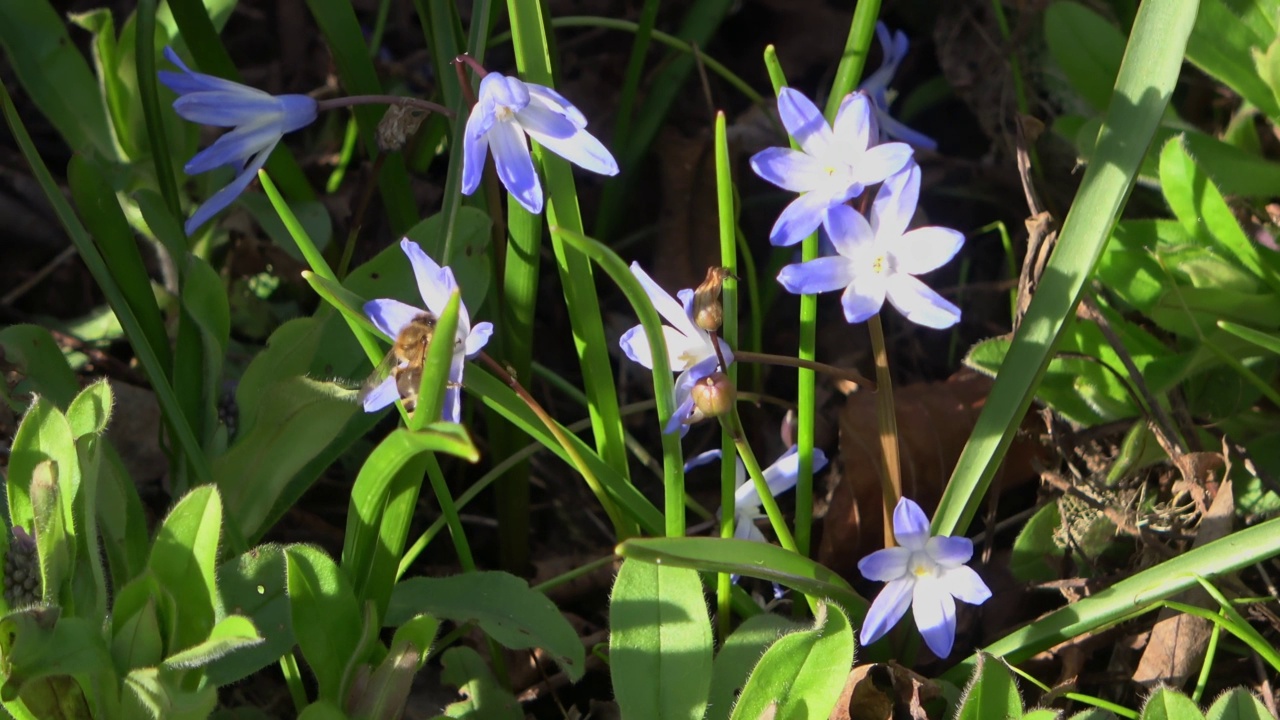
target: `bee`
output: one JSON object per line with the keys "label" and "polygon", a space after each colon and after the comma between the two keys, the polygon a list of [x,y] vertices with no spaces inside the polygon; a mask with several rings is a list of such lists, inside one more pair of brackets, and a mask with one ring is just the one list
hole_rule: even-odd
{"label": "bee", "polygon": [[363,406],[365,398],[389,376],[394,376],[398,393],[407,411],[412,412],[416,406],[422,377],[424,360],[435,331],[437,319],[434,314],[425,311],[415,317],[400,330],[389,352],[362,385],[356,400]]}

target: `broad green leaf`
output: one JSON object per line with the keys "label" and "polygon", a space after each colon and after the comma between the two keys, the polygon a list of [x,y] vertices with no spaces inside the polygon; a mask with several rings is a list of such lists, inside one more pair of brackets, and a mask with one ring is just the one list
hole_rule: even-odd
{"label": "broad green leaf", "polygon": [[223,605],[247,616],[261,632],[264,642],[219,659],[206,669],[206,675],[213,684],[221,686],[240,680],[275,662],[292,648],[295,642],[286,585],[286,574],[283,547],[270,544],[255,547],[221,565],[218,576]]}
{"label": "broad green leaf", "polygon": [[1271,89],[1258,74],[1250,51],[1258,45],[1258,38],[1250,27],[1222,0],[1201,0],[1198,16],[1186,47],[1186,54],[1189,61],[1239,94],[1248,102],[1258,107],[1274,121],[1280,118],[1280,104]]}
{"label": "broad green leaf", "polygon": [[262,639],[251,621],[243,615],[229,615],[215,625],[207,640],[170,656],[164,659],[164,666],[173,669],[186,669],[203,667],[237,650],[254,646],[262,642]]}
{"label": "broad green leaf", "polygon": [[977,666],[961,698],[955,720],[987,720],[991,718],[1022,718],[1022,703],[1012,673],[1002,659],[979,652]]}
{"label": "broad green leaf", "polygon": [[[371,673],[366,665],[360,669],[361,674],[347,700],[347,711],[353,716],[359,718],[394,718],[403,716],[412,687],[414,675],[425,660],[431,639],[420,646],[407,640],[398,633],[390,649]],[[437,622],[431,630],[433,636]]]}
{"label": "broad green leaf", "polygon": [[692,568],[700,571],[743,575],[777,583],[813,597],[826,597],[838,602],[853,622],[860,623],[869,605],[842,578],[816,562],[778,546],[736,539],[684,537],[629,539],[619,545],[615,552],[620,556],[668,566]]}
{"label": "broad green leaf", "polygon": [[479,456],[464,426],[439,421],[419,432],[398,428],[388,435],[367,458],[352,488],[342,560],[342,565],[358,597],[374,602],[376,613],[385,613],[392,594],[405,537],[399,532],[397,538],[389,537],[385,514],[392,500],[393,489],[417,488],[423,476],[427,452],[443,452],[475,462]]}
{"label": "broad green leaf", "polygon": [[[245,193],[239,199],[240,204],[247,209],[263,230],[277,246],[299,261],[304,260],[296,244],[268,198],[262,194],[253,194]],[[323,250],[330,244],[333,233],[332,219],[324,205],[314,200],[289,202],[290,208],[318,249]]]}
{"label": "broad green leaf", "polygon": [[1041,708],[1029,711],[1023,716],[1022,720],[1058,720],[1063,716],[1063,711],[1059,710],[1054,710]]}
{"label": "broad green leaf", "polygon": [[[167,720],[201,720],[207,718],[217,704],[217,689],[209,684],[200,685],[196,690],[187,689],[181,681],[182,673],[161,668],[140,668],[132,671],[124,678],[124,686],[132,693],[132,698],[155,717]],[[135,713],[130,717],[139,717]]]}
{"label": "broad green leaf", "polygon": [[475,650],[465,647],[454,647],[443,654],[441,680],[457,687],[466,699],[449,705],[443,713],[446,717],[470,720],[521,720],[524,714],[517,700],[493,675],[488,665]]}
{"label": "broad green leaf", "polygon": [[103,447],[102,458],[98,471],[97,513],[99,531],[113,586],[120,587],[138,574],[145,565],[149,550],[148,523],[137,488],[114,448],[108,444]]}
{"label": "broad green leaf", "polygon": [[96,154],[106,159],[118,159],[118,150],[111,129],[105,102],[96,79],[74,42],[69,38],[64,21],[48,0],[0,3],[0,40],[12,68],[26,92],[67,142],[73,151]]}
{"label": "broad green leaf", "polygon": [[71,427],[64,415],[48,400],[39,397],[29,408],[14,437],[7,472],[6,492],[11,525],[33,530],[33,513],[30,489],[38,466],[45,461],[55,462],[54,476],[59,484],[59,494],[66,499],[63,522],[67,532],[75,532],[71,508],[78,492],[80,481],[79,461]]}
{"label": "broad green leaf", "polygon": [[273,507],[296,473],[327,447],[360,408],[353,402],[354,393],[333,383],[318,382],[309,378],[296,376],[268,385],[259,399],[260,411],[253,425],[242,427],[235,443],[212,464],[214,477],[225,496],[229,519],[235,522],[241,536],[252,541],[267,529],[262,525],[271,514]]}
{"label": "broad green leaf", "polygon": [[1069,720],[1116,720],[1116,716],[1109,711],[1098,708],[1091,708],[1071,716]]}
{"label": "broad green leaf", "polygon": [[1205,716],[1207,720],[1267,720],[1272,717],[1270,713],[1255,695],[1242,687],[1238,687],[1222,694],[1212,705],[1208,710]]}
{"label": "broad green leaf", "polygon": [[110,384],[106,379],[102,378],[85,388],[72,402],[68,407],[66,416],[71,428],[73,437],[78,438],[88,435],[102,433],[106,428],[110,417],[113,404],[113,396]]}
{"label": "broad green leaf", "polygon": [[34,522],[32,534],[35,538],[38,551],[43,602],[64,605],[71,600],[68,585],[75,556],[75,540],[72,527],[69,521],[72,498],[68,497],[66,486],[59,482],[58,466],[52,460],[44,460],[37,465],[33,474],[29,490]]}
{"label": "broad green leaf", "polygon": [[222,501],[215,486],[197,486],[180,500],[165,519],[157,533],[148,562],[148,567],[162,586],[174,596],[177,613],[175,635],[167,639],[167,655],[188,648],[206,639],[223,612],[215,580],[223,514]]}
{"label": "broad green leaf", "polygon": [[701,582],[696,571],[628,558],[624,561],[617,575],[610,602],[610,661],[615,697],[623,716],[639,718],[697,719],[703,717],[709,692],[712,667],[712,633]]}
{"label": "broad green leaf", "polygon": [[414,617],[400,625],[395,631],[392,642],[393,647],[401,643],[407,643],[420,652],[420,658],[416,668],[420,670],[425,663],[428,655],[433,646],[441,624],[438,619],[429,615],[423,614]]}
{"label": "broad green leaf", "polygon": [[773,613],[763,613],[747,619],[724,641],[713,662],[712,679],[707,708],[707,720],[728,720],[735,701],[745,685],[749,675],[768,647],[785,634],[803,629],[796,623]]}
{"label": "broad green leaf", "polygon": [[337,703],[325,700],[320,700],[307,706],[298,716],[298,720],[350,720],[348,716]]}
{"label": "broad green leaf", "polygon": [[336,563],[321,550],[310,546],[294,545],[284,549],[291,619],[298,644],[317,681],[320,699],[339,702],[344,698],[349,666],[362,660],[362,613],[348,582]]}
{"label": "broad green leaf", "polygon": [[1195,703],[1185,695],[1177,691],[1164,687],[1160,687],[1149,697],[1143,707],[1139,720],[1203,720],[1205,716],[1201,713]]}
{"label": "broad green leaf", "polygon": [[79,384],[63,353],[47,329],[34,325],[13,325],[0,330],[0,347],[3,351],[6,361],[16,364],[20,372],[30,383],[34,392],[49,398],[59,407],[67,408],[79,391]]}
{"label": "broad green leaf", "polygon": [[0,622],[0,654],[4,657],[8,671],[0,690],[0,698],[7,702],[14,699],[25,684],[40,678],[60,675],[93,674],[111,666],[111,659],[103,640],[99,621],[86,618],[63,618],[56,607],[32,606],[5,616]]}
{"label": "broad green leaf", "polygon": [[424,613],[438,619],[459,623],[474,622],[491,638],[511,649],[540,648],[548,652],[564,672],[574,681],[580,679],[585,669],[585,653],[577,633],[551,601],[543,594],[530,588],[525,580],[503,572],[490,571],[469,573],[441,578],[414,577],[395,585],[384,625],[393,626],[408,622],[414,617]]}
{"label": "broad green leaf", "polygon": [[1076,91],[1096,112],[1103,112],[1107,107],[1124,52],[1126,38],[1114,25],[1092,10],[1076,2],[1063,1],[1050,4],[1044,14],[1045,42],[1056,64],[1061,68]]}
{"label": "broad green leaf", "polygon": [[1064,550],[1055,542],[1054,537],[1062,521],[1058,505],[1055,501],[1047,503],[1034,513],[1015,539],[1009,564],[1009,570],[1018,581],[1025,582],[1046,582],[1060,577],[1059,571]]}
{"label": "broad green leaf", "polygon": [[[148,574],[135,579],[134,583],[125,586],[117,596],[111,620],[111,653],[117,667],[126,670],[157,665],[163,658],[164,644],[156,597],[149,592],[148,583],[154,584],[154,578]],[[126,593],[135,596],[138,600],[128,597]]]}
{"label": "broad green leaf", "polygon": [[765,653],[753,670],[731,716],[740,720],[756,720],[771,706],[776,708],[776,718],[829,717],[846,683],[854,658],[853,630],[838,604],[818,602],[813,628],[792,633],[778,640]]}

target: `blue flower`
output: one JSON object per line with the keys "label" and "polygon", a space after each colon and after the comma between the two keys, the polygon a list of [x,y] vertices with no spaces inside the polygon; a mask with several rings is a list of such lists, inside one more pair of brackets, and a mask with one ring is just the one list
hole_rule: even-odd
{"label": "blue flower", "polygon": [[816,106],[799,92],[784,87],[778,94],[778,111],[784,127],[802,150],[779,147],[768,148],[754,155],[750,161],[752,168],[761,178],[784,189],[801,193],[779,216],[770,233],[770,243],[780,246],[793,245],[814,232],[822,222],[824,211],[861,194],[865,187],[881,182],[904,167],[913,155],[910,146],[903,143],[889,143],[872,146],[874,140],[870,98],[864,92],[850,94],[842,102],[833,128],[828,124]]}
{"label": "blue flower", "polygon": [[502,183],[521,205],[532,213],[540,213],[543,207],[543,194],[524,134],[529,135],[543,147],[587,170],[608,176],[617,175],[619,168],[613,156],[595,137],[585,131],[587,120],[578,109],[553,89],[490,71],[480,82],[477,102],[470,113],[465,131],[463,159],[462,193],[470,195],[478,188],[488,150],[492,147],[497,173]]}
{"label": "blue flower", "polygon": [[[697,382],[718,370],[719,361],[711,333],[698,327],[691,318],[694,289],[683,289],[678,292],[679,302],[666,292],[643,271],[638,263],[633,262],[630,268],[658,312],[670,324],[662,326],[668,354],[668,361],[673,372],[680,372],[675,384],[675,402],[677,409],[664,428],[664,433],[671,433],[696,420],[692,389]],[[628,358],[652,370],[652,349],[642,326],[636,325],[625,332],[620,341],[620,346]],[[727,343],[716,335],[725,363],[733,363],[733,354]]]}
{"label": "blue flower", "polygon": [[921,149],[935,150],[938,146],[935,140],[906,126],[890,116],[888,110],[891,103],[889,96],[889,86],[909,48],[909,42],[905,33],[901,31],[891,33],[883,22],[877,22],[876,34],[883,51],[883,59],[880,67],[860,85],[860,89],[870,96],[879,131],[882,136],[900,140]]}
{"label": "blue flower", "polygon": [[991,597],[991,592],[975,571],[965,565],[972,556],[973,544],[968,538],[944,536],[930,537],[930,521],[915,502],[903,497],[896,506],[893,517],[894,536],[900,546],[876,551],[858,562],[859,571],[869,580],[888,583],[875,598],[862,625],[861,645],[868,645],[879,639],[903,617],[909,605],[913,610],[914,619],[929,649],[939,658],[947,658],[952,648],[956,629],[955,598],[977,606]]}
{"label": "blue flower", "polygon": [[[486,344],[493,331],[492,323],[482,321],[473,327],[466,306],[459,304],[455,349],[449,373],[444,404],[444,418],[453,422],[460,421],[460,396],[465,360],[477,354]],[[437,316],[441,314],[458,285],[450,268],[440,266],[423,251],[418,244],[406,238],[401,241],[401,246],[409,260],[415,275],[420,295],[427,311]],[[365,303],[363,310],[379,331],[393,342],[404,328],[423,313],[421,309],[394,299],[376,299]],[[395,375],[387,377],[364,397],[363,407],[366,412],[376,412],[400,398]]]}
{"label": "blue flower", "polygon": [[255,88],[190,70],[170,48],[165,48],[163,55],[183,72],[158,71],[160,81],[179,95],[172,105],[179,116],[189,121],[213,126],[234,128],[191,159],[183,168],[188,175],[200,174],[223,166],[230,166],[239,171],[234,180],[207,200],[184,225],[188,235],[230,204],[251,182],[283,135],[309,125],[317,117],[317,102],[306,95],[285,95],[275,96]]}
{"label": "blue flower", "polygon": [[[763,534],[755,524],[755,520],[766,517],[761,508],[761,503],[753,481],[748,478],[744,464],[740,458],[736,460],[735,475],[736,489],[734,503],[734,538],[762,542],[767,542]],[[793,488],[797,482],[799,471],[798,446],[792,446],[771,465],[761,472],[772,496],[776,497]],[[693,457],[685,465],[685,471],[706,464],[721,457],[721,451],[717,449],[707,451]],[[823,450],[815,448],[813,452],[813,472],[817,473],[827,466],[828,461]]]}
{"label": "blue flower", "polygon": [[965,236],[955,230],[939,227],[926,227],[905,231],[917,205],[921,172],[913,161],[907,169],[889,178],[879,189],[868,220],[847,205],[838,205],[825,211],[824,227],[838,254],[784,267],[778,277],[779,282],[791,293],[812,294],[843,289],[842,305],[849,323],[862,322],[879,312],[886,298],[909,320],[923,326],[940,329],[954,325],[960,319],[960,310],[914,276],[931,271],[948,262],[960,249]]}

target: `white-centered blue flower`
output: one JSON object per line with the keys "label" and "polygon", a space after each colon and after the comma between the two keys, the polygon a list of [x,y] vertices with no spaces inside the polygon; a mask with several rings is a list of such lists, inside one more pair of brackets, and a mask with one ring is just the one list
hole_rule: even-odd
{"label": "white-centered blue flower", "polygon": [[991,592],[975,571],[966,565],[972,556],[973,544],[968,538],[944,536],[931,537],[929,519],[915,502],[903,497],[898,503],[893,514],[893,532],[899,546],[875,551],[858,562],[859,571],[868,580],[887,583],[871,604],[862,626],[860,641],[865,646],[877,641],[902,618],[908,607],[912,608],[915,621],[929,649],[939,658],[947,658],[953,646],[956,627],[956,599],[975,605],[983,603],[991,597]]}
{"label": "white-centered blue flower", "polygon": [[862,322],[879,312],[886,298],[909,320],[927,327],[939,329],[951,327],[960,319],[960,309],[936,293],[915,276],[936,269],[953,258],[963,244],[964,236],[956,230],[940,227],[925,227],[907,231],[907,227],[914,214],[919,194],[920,168],[912,161],[907,169],[891,177],[882,185],[872,206],[869,220],[847,205],[838,205],[825,211],[824,227],[838,254],[783,267],[777,279],[790,292],[806,295],[843,289],[842,303],[845,315],[850,323]]}
{"label": "white-centered blue flower", "polygon": [[[762,542],[768,542],[754,522],[767,516],[762,511],[761,502],[754,483],[748,476],[742,460],[737,457],[735,465],[734,538]],[[798,446],[792,446],[773,463],[762,471],[771,496],[775,498],[797,485],[799,470]],[[691,469],[721,458],[721,451],[716,449],[704,452],[691,458],[685,465],[686,472]],[[823,470],[829,461],[821,449],[814,448],[812,469],[815,474]]]}
{"label": "white-centered blue flower", "polygon": [[609,176],[616,175],[619,169],[615,160],[602,143],[584,129],[588,123],[580,111],[555,90],[490,71],[480,82],[477,102],[470,113],[465,130],[463,159],[462,192],[470,196],[480,183],[487,152],[492,149],[498,177],[511,195],[531,213],[540,213],[543,207],[543,193],[531,156],[526,134],[548,150],[587,170]]}
{"label": "white-centered blue flower", "polygon": [[773,245],[789,246],[812,234],[822,222],[824,211],[861,194],[865,187],[881,182],[904,167],[911,158],[912,148],[904,143],[875,144],[874,125],[871,120],[872,104],[867,94],[860,92],[848,95],[840,106],[834,126],[828,124],[817,107],[801,93],[785,87],[778,94],[779,115],[787,131],[802,150],[774,146],[755,154],[749,162],[758,176],[779,187],[802,194],[784,209],[771,229],[770,240]]}
{"label": "white-centered blue flower", "polygon": [[[459,304],[455,348],[450,368],[443,407],[443,418],[457,423],[461,416],[461,390],[465,361],[481,351],[494,330],[490,322],[480,322],[473,327],[465,304]],[[451,268],[440,266],[422,250],[418,244],[406,238],[401,240],[401,246],[411,264],[421,298],[427,311],[436,316],[442,314],[452,294],[459,288]],[[380,332],[394,343],[403,329],[423,313],[422,309],[394,299],[376,299],[367,302],[362,309]],[[365,396],[363,408],[367,412],[375,412],[395,402],[400,396],[395,376],[389,376]]]}
{"label": "white-centered blue flower", "polygon": [[317,117],[317,102],[311,97],[295,94],[278,96],[234,82],[190,70],[170,48],[165,48],[164,55],[172,63],[180,68],[182,72],[158,71],[160,81],[180,96],[172,104],[178,115],[188,121],[212,126],[233,128],[207,148],[197,153],[183,168],[188,175],[195,175],[228,165],[238,171],[236,177],[207,200],[185,223],[185,231],[189,235],[237,198],[252,181],[284,134],[297,130],[312,123]]}
{"label": "white-centered blue flower", "polygon": [[[664,290],[643,271],[638,263],[633,262],[629,268],[640,283],[659,314],[669,324],[662,326],[671,370],[680,373],[675,382],[675,412],[665,425],[664,432],[669,433],[682,428],[690,421],[695,409],[691,390],[694,384],[717,370],[719,361],[711,333],[698,327],[692,319],[693,288],[678,291],[679,302]],[[620,341],[620,346],[629,359],[653,370],[653,351],[642,326],[638,324],[624,333]],[[729,345],[716,335],[725,363],[733,363],[733,355]]]}
{"label": "white-centered blue flower", "polygon": [[938,146],[935,140],[906,126],[891,116],[888,111],[892,100],[889,96],[890,85],[909,49],[909,40],[903,31],[891,32],[883,22],[877,22],[876,34],[883,52],[883,59],[880,67],[863,81],[859,88],[870,96],[879,133],[883,136],[902,141],[920,149],[935,150]]}

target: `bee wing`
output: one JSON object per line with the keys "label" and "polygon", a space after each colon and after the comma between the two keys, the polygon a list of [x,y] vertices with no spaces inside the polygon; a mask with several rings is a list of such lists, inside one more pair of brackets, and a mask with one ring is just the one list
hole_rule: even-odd
{"label": "bee wing", "polygon": [[394,351],[390,351],[362,384],[356,401],[363,406],[370,395],[391,375],[397,366],[397,360]]}

